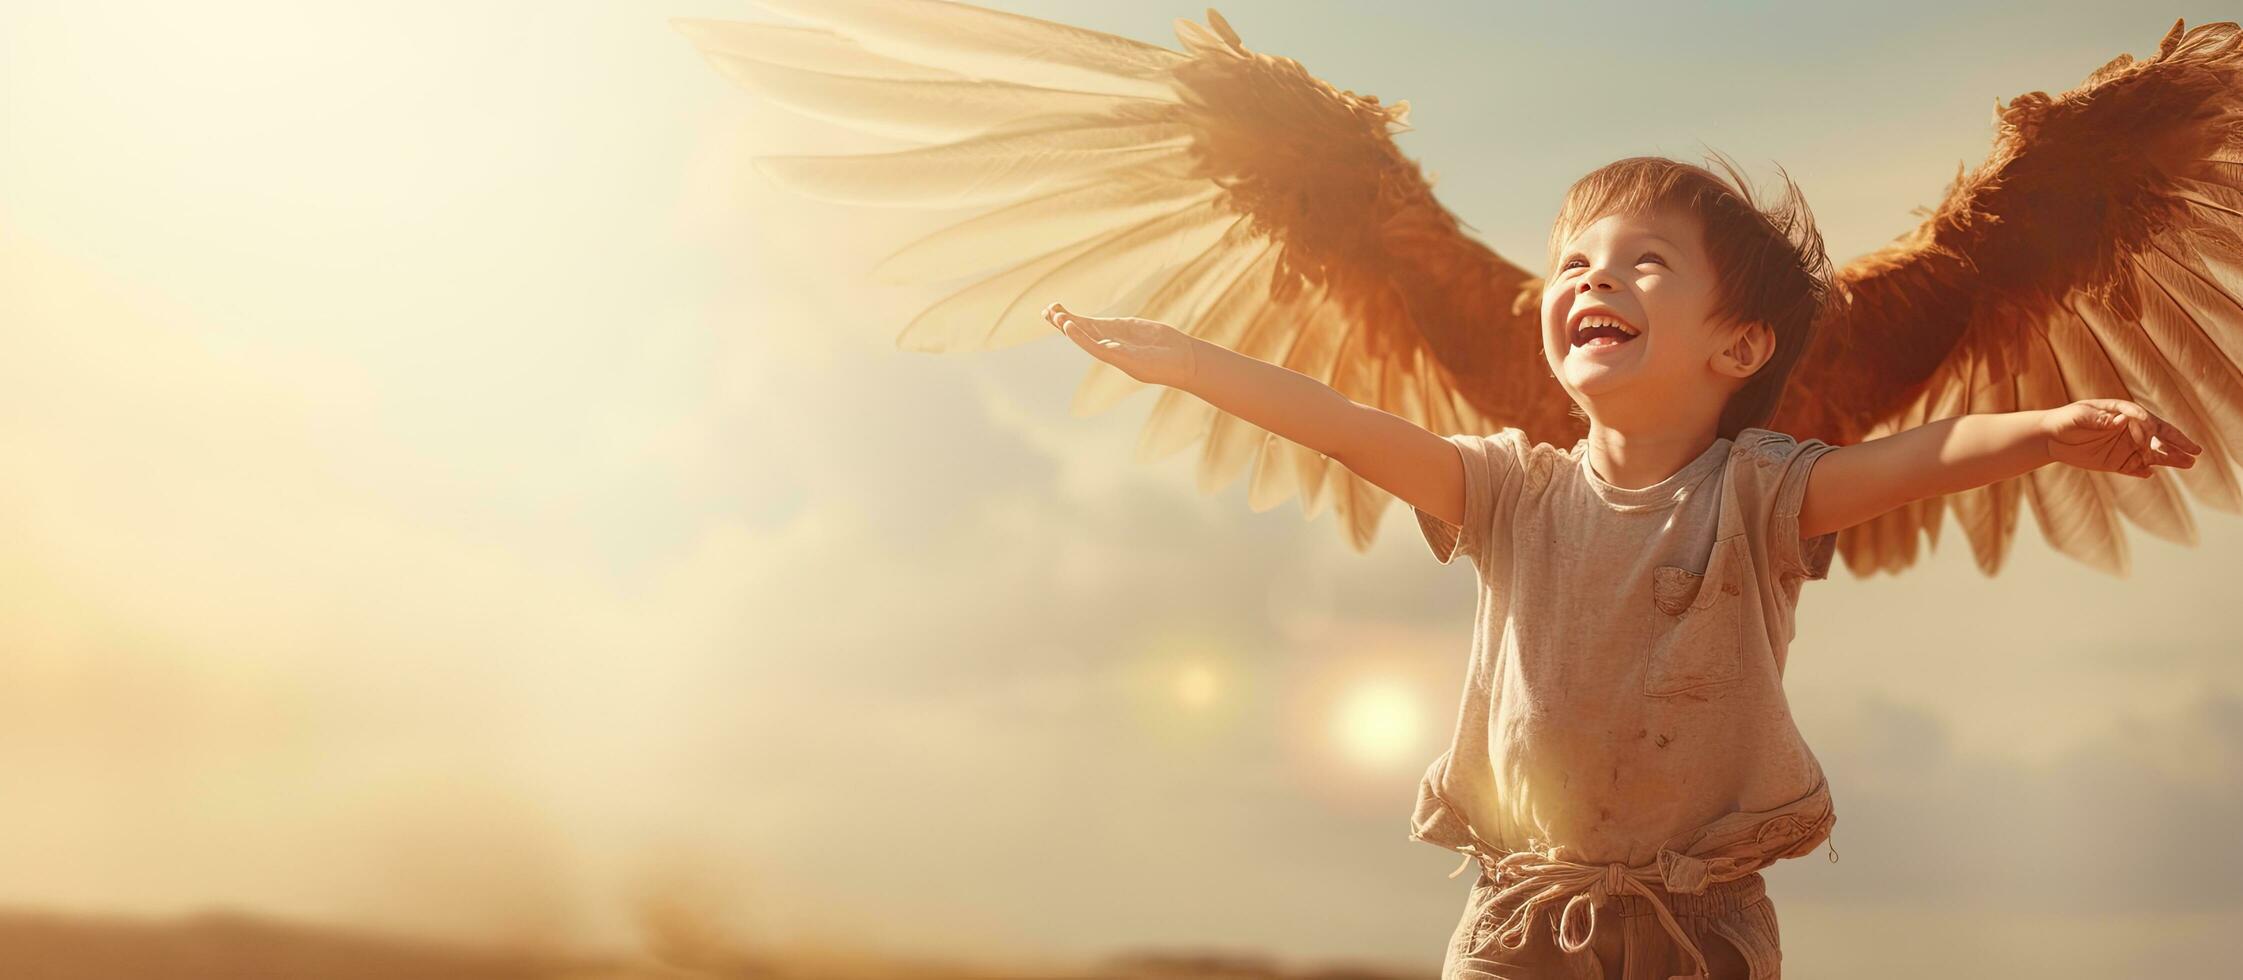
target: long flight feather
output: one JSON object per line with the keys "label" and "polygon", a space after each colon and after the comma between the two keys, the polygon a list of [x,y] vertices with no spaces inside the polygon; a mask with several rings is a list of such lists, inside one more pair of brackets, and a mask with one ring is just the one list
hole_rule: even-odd
{"label": "long flight feather", "polygon": [[873,53],[844,35],[821,29],[784,24],[673,17],[669,23],[706,54],[813,71],[873,79],[908,80],[967,80],[967,76],[933,66],[919,65]]}
{"label": "long flight feather", "polygon": [[[1197,329],[1203,311],[1236,279],[1258,254],[1252,247],[1254,236],[1244,219],[1239,217],[1226,230],[1221,239],[1187,263],[1163,283],[1146,302],[1142,317],[1176,325],[1188,332]],[[1103,411],[1126,396],[1146,386],[1105,361],[1094,360],[1074,396],[1071,411],[1079,418]]]}
{"label": "long flight feather", "polygon": [[764,176],[805,196],[838,203],[929,208],[974,206],[1008,202],[1034,192],[1092,180],[1107,172],[1123,168],[1156,168],[1180,180],[1189,176],[1190,129],[1181,122],[1099,123],[1078,117],[1062,117],[1033,128],[1008,128],[954,143],[879,154],[757,157],[752,162]]}
{"label": "long flight feather", "polygon": [[899,248],[873,268],[874,278],[888,282],[929,282],[977,273],[1017,258],[1025,244],[1082,241],[1217,197],[1221,190],[1203,181],[1192,182],[1132,176],[1067,188],[989,212],[937,230]]}
{"label": "long flight feather", "polygon": [[865,78],[778,65],[712,52],[709,58],[727,77],[778,105],[808,116],[873,134],[918,142],[945,142],[972,137],[1020,119],[1056,115],[1097,117],[1123,111],[1125,106],[1146,101],[1130,97],[1031,87],[1014,83],[971,79],[915,80]]}
{"label": "long flight feather", "polygon": [[1157,98],[1171,94],[1164,73],[1188,60],[1184,54],[1133,39],[997,10],[929,0],[754,0],[765,9],[837,29],[872,51],[915,63],[939,67],[972,77]]}

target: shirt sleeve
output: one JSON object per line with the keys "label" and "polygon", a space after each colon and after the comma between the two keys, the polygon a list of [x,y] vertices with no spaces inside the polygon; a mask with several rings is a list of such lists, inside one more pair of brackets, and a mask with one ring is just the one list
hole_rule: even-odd
{"label": "shirt sleeve", "polygon": [[1786,434],[1749,428],[1739,435],[1738,446],[1753,457],[1754,468],[1763,484],[1763,499],[1770,502],[1765,511],[1768,555],[1776,568],[1788,570],[1809,580],[1822,580],[1828,576],[1838,533],[1833,531],[1806,541],[1800,537],[1799,518],[1814,462],[1837,447],[1816,439],[1800,441]]}
{"label": "shirt sleeve", "polygon": [[1511,427],[1492,435],[1453,434],[1444,438],[1456,448],[1462,461],[1464,485],[1463,525],[1452,524],[1420,508],[1412,507],[1425,540],[1440,563],[1447,564],[1460,555],[1469,558],[1476,569],[1485,569],[1499,514],[1507,515],[1516,498],[1526,450],[1524,433]]}

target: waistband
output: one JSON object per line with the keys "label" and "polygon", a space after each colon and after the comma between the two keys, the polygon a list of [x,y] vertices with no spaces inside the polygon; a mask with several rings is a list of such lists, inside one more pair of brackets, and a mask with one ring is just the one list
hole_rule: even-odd
{"label": "waistband", "polygon": [[[1655,884],[1650,889],[1671,914],[1677,917],[1721,917],[1746,909],[1763,900],[1766,896],[1765,879],[1759,871],[1743,877],[1709,885],[1704,892],[1696,894],[1673,892]],[[1656,914],[1648,898],[1638,893],[1628,892],[1609,896],[1607,909],[1624,917],[1636,917]],[[1508,882],[1497,880],[1493,882],[1499,890]]]}
{"label": "waistband", "polygon": [[1675,916],[1712,916],[1746,908],[1766,895],[1763,875],[1756,871],[1720,883],[1697,879],[1701,891],[1693,893],[1669,891],[1660,862],[1633,867],[1618,863],[1595,865],[1560,861],[1534,851],[1517,851],[1499,855],[1475,854],[1483,866],[1483,876],[1495,888],[1494,905],[1511,908],[1496,930],[1495,941],[1506,950],[1523,948],[1532,926],[1546,907],[1562,902],[1556,930],[1557,946],[1566,953],[1575,953],[1591,945],[1600,911],[1608,907],[1622,917],[1655,914],[1673,941],[1695,964],[1695,972],[1672,980],[1711,977],[1702,950],[1681,927]]}

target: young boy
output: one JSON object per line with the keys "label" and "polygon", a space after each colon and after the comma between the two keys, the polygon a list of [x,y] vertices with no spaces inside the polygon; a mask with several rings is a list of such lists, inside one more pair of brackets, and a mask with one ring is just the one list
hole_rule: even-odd
{"label": "young boy", "polygon": [[1837,532],[1907,502],[2000,481],[2052,462],[2147,475],[2149,464],[2191,466],[2196,445],[2133,402],[2094,400],[2050,410],[1958,417],[1846,448],[1761,430],[1832,294],[1830,264],[1795,189],[1776,210],[1755,207],[1743,179],[1660,158],[1629,158],[1576,181],[1554,226],[1540,313],[1547,366],[1589,422],[1587,437],[1568,450],[1529,442],[1520,431],[1440,437],[1295,372],[1234,353],[1152,320],[1078,317],[1054,303],[1046,316],[1087,351],[1145,381],[1181,387],[1246,421],[1323,453],[1410,504],[1439,562],[1468,557],[1481,583],[1467,681],[1452,742],[1422,778],[1410,837],[1464,852],[1483,866],[1445,957],[1442,978],[1776,978],[1780,963],[1777,923],[1758,868],[1815,850],[1836,821],[1825,775],[1793,723],[1781,684],[1800,585],[1827,576]]}

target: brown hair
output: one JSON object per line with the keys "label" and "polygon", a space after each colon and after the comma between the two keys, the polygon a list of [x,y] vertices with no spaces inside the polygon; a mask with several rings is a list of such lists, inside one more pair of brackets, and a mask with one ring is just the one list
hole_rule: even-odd
{"label": "brown hair", "polygon": [[1726,172],[1728,180],[1705,168],[1661,157],[1632,157],[1612,162],[1580,178],[1569,188],[1551,232],[1548,268],[1555,269],[1559,248],[1581,228],[1611,214],[1635,215],[1672,207],[1696,216],[1702,226],[1704,247],[1718,276],[1714,318],[1731,324],[1767,323],[1775,339],[1775,353],[1730,399],[1722,413],[1718,435],[1731,438],[1772,418],[1792,369],[1813,338],[1814,328],[1835,297],[1834,271],[1800,189],[1778,168],[1786,193],[1766,211],[1754,204],[1748,182],[1733,162],[1711,150],[1708,157]]}

